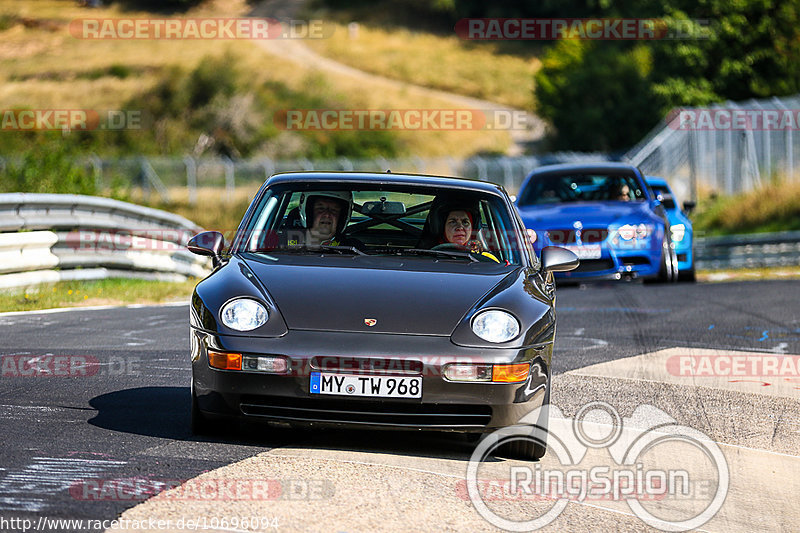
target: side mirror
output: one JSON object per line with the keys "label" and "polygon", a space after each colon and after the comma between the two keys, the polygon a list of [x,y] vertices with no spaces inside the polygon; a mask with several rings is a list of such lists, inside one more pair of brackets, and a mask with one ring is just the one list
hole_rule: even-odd
{"label": "side mirror", "polygon": [[220,259],[220,255],[225,243],[224,237],[220,232],[214,231],[208,231],[197,234],[187,242],[187,248],[193,253],[200,255],[209,256],[213,257],[215,266],[217,265]]}
{"label": "side mirror", "polygon": [[545,272],[565,272],[573,270],[579,266],[580,261],[577,255],[571,251],[564,248],[553,246],[549,246],[542,249],[541,256],[542,270]]}
{"label": "side mirror", "polygon": [[696,202],[692,201],[685,201],[683,204],[683,209],[687,214],[694,210],[696,206]]}

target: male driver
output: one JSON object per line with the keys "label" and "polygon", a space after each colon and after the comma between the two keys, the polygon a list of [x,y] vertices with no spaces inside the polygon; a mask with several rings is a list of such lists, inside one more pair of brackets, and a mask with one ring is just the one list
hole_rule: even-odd
{"label": "male driver", "polygon": [[343,239],[341,235],[350,218],[353,202],[352,193],[348,191],[319,191],[302,195],[299,210],[301,225],[306,228],[303,237],[302,245],[309,246],[332,245],[355,246],[360,249],[363,245],[355,239]]}
{"label": "male driver", "polygon": [[342,204],[339,200],[323,197],[315,197],[313,201],[312,212],[312,224],[307,228],[305,242],[307,246],[317,246],[327,242],[334,238],[337,232],[338,223],[342,213]]}

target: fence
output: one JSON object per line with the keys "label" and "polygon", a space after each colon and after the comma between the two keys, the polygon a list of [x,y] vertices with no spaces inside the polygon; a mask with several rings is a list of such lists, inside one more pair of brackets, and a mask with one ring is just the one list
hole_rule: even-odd
{"label": "fence", "polygon": [[794,152],[800,153],[800,136],[795,132],[799,127],[800,95],[792,97],[776,98],[715,105],[705,108],[687,108],[670,115],[635,147],[626,154],[625,158],[642,169],[646,174],[661,176],[669,180],[678,197],[697,200],[698,187],[730,195],[750,191],[779,174],[791,181],[800,177]]}
{"label": "fence", "polygon": [[564,152],[540,157],[471,157],[467,159],[445,158],[388,158],[354,159],[348,158],[275,160],[267,158],[236,160],[225,158],[161,157],[144,157],[113,159],[101,159],[95,156],[87,157],[86,164],[91,168],[99,190],[136,188],[142,190],[146,197],[154,193],[167,202],[170,198],[170,188],[188,188],[190,203],[197,203],[197,188],[208,187],[223,188],[230,197],[237,186],[259,184],[276,172],[321,170],[382,172],[386,171],[458,176],[501,184],[513,195],[517,191],[526,175],[537,166],[554,162],[573,162],[607,160],[608,156],[603,154]]}
{"label": "fence", "polygon": [[128,277],[176,281],[205,276],[209,271],[209,261],[187,252],[185,245],[189,238],[202,229],[180,216],[111,199],[77,195],[12,193],[0,195],[0,289],[65,280]]}

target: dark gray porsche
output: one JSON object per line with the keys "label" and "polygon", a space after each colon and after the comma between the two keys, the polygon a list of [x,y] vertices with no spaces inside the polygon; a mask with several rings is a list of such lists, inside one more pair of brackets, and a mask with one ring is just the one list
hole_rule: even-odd
{"label": "dark gray porsche", "polygon": [[[202,232],[189,242],[190,251],[214,257],[214,271],[197,285],[191,300],[192,426],[196,433],[212,432],[226,419],[261,420],[307,426],[320,425],[484,433],[515,424],[527,413],[549,402],[551,362],[555,329],[553,272],[576,268],[577,256],[562,248],[546,247],[537,258],[512,201],[500,186],[462,179],[386,173],[303,172],[274,175],[264,183],[246,213],[228,250],[220,232]],[[518,440],[513,454],[534,459],[544,454],[544,446]]]}

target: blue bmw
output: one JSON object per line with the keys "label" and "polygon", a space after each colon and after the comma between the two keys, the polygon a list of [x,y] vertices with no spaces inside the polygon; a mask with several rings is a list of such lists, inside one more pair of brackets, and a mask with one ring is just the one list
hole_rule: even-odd
{"label": "blue bmw", "polygon": [[677,257],[677,264],[679,275],[678,280],[692,282],[696,280],[693,247],[693,230],[692,223],[687,214],[695,206],[694,202],[687,201],[683,203],[683,209],[679,206],[673,193],[666,180],[660,177],[646,176],[646,181],[666,210],[669,220],[671,237]]}
{"label": "blue bmw", "polygon": [[526,228],[536,231],[535,249],[539,251],[547,246],[560,246],[573,251],[580,259],[580,265],[576,270],[557,274],[563,280],[640,278],[646,281],[671,282],[676,280],[678,272],[677,257],[669,231],[670,223],[665,208],[657,198],[637,167],[620,163],[591,163],[551,165],[537,168],[527,176],[519,192],[516,204]]}

